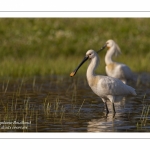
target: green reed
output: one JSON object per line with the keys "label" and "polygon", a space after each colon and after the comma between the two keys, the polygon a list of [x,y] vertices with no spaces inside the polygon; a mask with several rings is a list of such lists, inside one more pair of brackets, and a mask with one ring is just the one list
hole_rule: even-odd
{"label": "green reed", "polygon": [[50,95],[50,93],[48,93],[48,94],[44,100],[43,103],[44,115],[48,117],[51,117],[56,118],[60,121],[62,121],[64,117],[65,113],[65,108],[61,103],[60,98],[59,100],[59,96],[57,96],[55,100],[52,101]]}
{"label": "green reed", "polygon": [[148,125],[147,122],[150,112],[150,105],[149,104],[145,104],[146,92],[143,97],[142,103],[143,103],[142,111],[141,114],[140,119],[137,123],[137,129],[140,128],[144,127],[144,126]]}
{"label": "green reed", "polygon": [[150,109],[150,105],[144,105],[142,111],[140,118],[140,119],[137,123],[137,128],[141,127],[139,128],[141,128],[147,125],[148,125],[147,122],[149,114]]}
{"label": "green reed", "polygon": [[[79,103],[78,99],[78,95],[77,91],[78,87],[78,83],[80,83],[80,81],[75,79],[72,84],[68,85],[68,88],[64,89],[64,92],[58,91],[58,94],[54,95],[52,91],[48,89],[44,89],[45,83],[46,82],[42,79],[37,77],[30,78],[22,77],[24,78],[10,79],[8,81],[7,77],[4,81],[1,81],[3,87],[1,88],[0,103],[0,121],[11,122],[15,121],[19,121],[32,122],[32,124],[28,125],[28,129],[17,130],[10,130],[13,132],[21,131],[22,132],[28,132],[32,127],[33,131],[38,131],[38,128],[40,128],[38,124],[41,123],[41,120],[48,121],[51,123],[55,124],[63,124],[63,122],[69,119],[73,119],[69,117],[71,116],[76,117],[77,115],[81,115],[83,106],[84,106],[85,100],[85,99]],[[54,85],[59,87],[64,80],[64,79],[65,78],[61,77],[57,79],[59,80],[54,81]],[[27,125],[23,124],[20,126],[24,127]],[[7,131],[11,131],[8,129],[4,130]],[[63,101],[65,97],[66,101]],[[16,125],[12,125],[13,128]],[[1,129],[0,129],[0,131],[5,131]],[[7,125],[4,126],[7,127]]]}
{"label": "green reed", "polygon": [[81,109],[85,101],[85,99],[84,99],[77,113],[77,115],[80,114]]}

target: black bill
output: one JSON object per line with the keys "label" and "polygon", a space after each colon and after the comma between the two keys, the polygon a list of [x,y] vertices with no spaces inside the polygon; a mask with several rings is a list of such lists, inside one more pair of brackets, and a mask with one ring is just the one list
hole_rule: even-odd
{"label": "black bill", "polygon": [[87,57],[84,57],[84,59],[82,61],[74,71],[70,73],[70,77],[72,77],[76,74],[78,70],[82,65],[85,61],[87,61],[89,57],[85,56]]}
{"label": "black bill", "polygon": [[101,51],[106,48],[107,44],[105,44],[101,49],[97,51],[97,53]]}

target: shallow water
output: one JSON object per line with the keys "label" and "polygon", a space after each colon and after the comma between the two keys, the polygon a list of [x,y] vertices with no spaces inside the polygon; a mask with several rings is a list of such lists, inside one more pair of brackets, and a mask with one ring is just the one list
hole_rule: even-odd
{"label": "shallow water", "polygon": [[124,99],[120,102],[115,103],[116,113],[115,117],[113,117],[110,104],[108,101],[108,105],[110,112],[106,118],[103,101],[93,93],[87,84],[85,77],[80,77],[76,75],[73,79],[68,76],[54,76],[42,78],[38,77],[31,78],[13,79],[8,79],[0,80],[0,132],[150,132],[150,111],[149,113],[150,106],[150,75],[145,73],[146,74],[139,74],[138,82],[129,84],[136,89],[137,96],[129,96]]}

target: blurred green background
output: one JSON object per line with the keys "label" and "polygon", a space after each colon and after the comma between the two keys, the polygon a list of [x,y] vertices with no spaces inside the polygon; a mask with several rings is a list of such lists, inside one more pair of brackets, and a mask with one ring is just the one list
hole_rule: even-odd
{"label": "blurred green background", "polygon": [[[120,46],[122,53],[119,57],[115,58],[116,61],[121,62],[126,64],[130,67],[133,72],[150,72],[150,67],[149,63],[150,57],[150,42],[149,38],[150,34],[150,18],[1,18],[0,21],[0,77],[20,77],[33,76],[62,75],[69,75],[75,68],[80,62],[84,56],[87,50],[92,49],[97,50],[103,46],[108,39],[112,39]],[[101,66],[99,66],[97,72],[105,75],[105,68],[104,57],[106,53],[106,49],[99,54],[101,61]],[[78,73],[80,75],[85,73],[87,65],[83,65],[83,66]]]}

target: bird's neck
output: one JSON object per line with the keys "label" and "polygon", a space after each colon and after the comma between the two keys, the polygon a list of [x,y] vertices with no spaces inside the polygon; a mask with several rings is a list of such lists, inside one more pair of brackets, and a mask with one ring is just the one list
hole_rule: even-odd
{"label": "bird's neck", "polygon": [[112,58],[115,53],[115,47],[114,46],[108,49],[105,57],[105,61],[106,65],[110,64],[114,62],[112,59]]}
{"label": "bird's neck", "polygon": [[93,57],[95,58],[91,59],[87,70],[87,74],[85,75],[87,75],[87,79],[91,79],[92,77],[96,76],[95,71],[95,70],[97,67],[99,63],[99,57]]}

